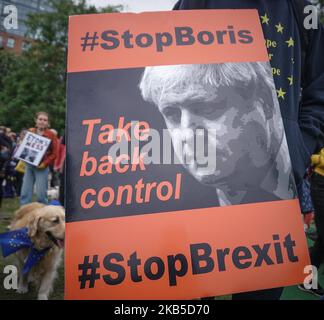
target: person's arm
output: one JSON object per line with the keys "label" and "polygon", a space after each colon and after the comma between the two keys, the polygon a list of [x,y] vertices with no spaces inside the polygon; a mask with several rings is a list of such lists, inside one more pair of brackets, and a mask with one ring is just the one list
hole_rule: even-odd
{"label": "person's arm", "polygon": [[57,138],[53,135],[51,138],[50,152],[46,155],[45,159],[42,164],[46,167],[55,160],[55,159],[57,155]]}
{"label": "person's arm", "polygon": [[305,63],[305,71],[304,69],[305,82],[302,89],[302,98],[300,107],[299,122],[300,128],[303,136],[304,142],[308,152],[309,162],[311,161],[310,156],[320,150],[324,145],[324,28],[321,24],[318,29],[312,30],[312,34],[311,41]]}

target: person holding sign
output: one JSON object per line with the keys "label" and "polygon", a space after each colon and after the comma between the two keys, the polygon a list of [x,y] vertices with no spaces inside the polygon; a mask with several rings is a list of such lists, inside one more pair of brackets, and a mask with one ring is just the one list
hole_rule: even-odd
{"label": "person holding sign", "polygon": [[[225,63],[223,64],[157,66],[145,68],[139,87],[144,100],[155,104],[163,116],[167,127],[170,131],[175,152],[181,162],[191,175],[202,184],[215,188],[215,194],[218,198],[221,206],[245,204],[256,202],[276,201],[282,199],[292,199],[296,196],[291,167],[288,156],[288,148],[284,133],[284,129],[280,114],[280,110],[272,80],[270,66],[266,63]],[[194,161],[188,164],[186,160],[191,158],[196,159],[197,155],[191,142],[198,129],[202,129],[206,132],[215,129],[215,134],[208,134],[208,144],[215,144],[216,156],[216,165],[213,171],[207,170]],[[254,294],[241,295],[243,299],[272,299],[274,296],[280,296],[282,288]],[[182,134],[172,134],[175,129],[180,130]]]}
{"label": "person holding sign", "polygon": [[6,134],[5,128],[2,129],[0,126],[0,206],[1,208],[3,194],[2,185],[3,181],[5,177],[5,171],[4,173],[5,164],[10,158],[12,143],[10,139]]}
{"label": "person holding sign", "polygon": [[37,112],[35,119],[35,127],[30,129],[29,128],[29,132],[48,139],[50,140],[50,144],[45,153],[39,165],[37,166],[33,165],[30,163],[26,163],[26,166],[21,193],[20,204],[24,205],[32,202],[32,197],[33,193],[34,185],[36,185],[36,192],[37,202],[48,204],[47,193],[48,185],[49,165],[51,165],[55,159],[56,155],[55,150],[57,149],[56,144],[56,139],[53,133],[48,129],[49,125],[49,115],[45,112]]}
{"label": "person holding sign", "polygon": [[[275,83],[291,159],[295,181],[300,195],[303,178],[311,161],[311,154],[318,153],[324,142],[324,76],[324,65],[323,61],[324,43],[324,28],[322,24],[315,22],[314,15],[311,20],[314,24],[309,26],[310,19],[305,14],[305,7],[312,3],[304,0],[287,0],[279,2],[263,0],[253,1],[229,0],[224,1],[220,0],[178,0],[173,10],[202,9],[257,9],[260,17]],[[235,295],[243,299],[280,299],[280,288],[275,291],[266,290],[266,294],[258,292],[256,293]],[[224,34],[224,37],[230,37],[230,34]]]}

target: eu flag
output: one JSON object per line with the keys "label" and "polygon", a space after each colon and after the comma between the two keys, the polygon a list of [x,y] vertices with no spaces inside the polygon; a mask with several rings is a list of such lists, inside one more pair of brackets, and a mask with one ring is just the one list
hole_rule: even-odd
{"label": "eu flag", "polygon": [[6,233],[0,234],[0,243],[2,250],[3,256],[6,257],[19,250],[23,248],[28,248],[32,246],[32,243],[29,237],[28,232],[28,228],[24,228],[15,230]]}
{"label": "eu flag", "polygon": [[6,257],[12,254],[21,249],[26,248],[30,248],[30,251],[24,266],[23,269],[23,274],[27,274],[33,266],[37,264],[44,256],[50,248],[46,248],[40,251],[35,248],[28,234],[28,228],[23,228],[11,231],[6,233],[0,234],[0,244],[2,251],[3,256]]}

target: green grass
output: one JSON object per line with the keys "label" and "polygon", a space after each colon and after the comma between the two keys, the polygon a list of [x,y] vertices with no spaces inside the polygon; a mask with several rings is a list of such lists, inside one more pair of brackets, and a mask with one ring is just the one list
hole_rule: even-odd
{"label": "green grass", "polygon": [[[37,293],[35,288],[31,286],[29,293],[21,295],[16,293],[15,290],[6,290],[3,286],[3,281],[5,277],[3,270],[6,265],[15,265],[14,256],[10,256],[6,258],[0,257],[0,300],[23,300],[36,299]],[[2,208],[0,208],[0,233],[7,231],[7,228],[14,213],[19,207],[19,203],[17,199],[5,199]],[[318,300],[318,298],[313,295],[300,291],[297,286],[285,287],[281,300]],[[60,300],[64,298],[64,268],[63,262],[58,271],[58,276],[54,284],[54,289],[49,299]],[[319,281],[324,288],[324,267],[323,265],[319,272]],[[230,300],[232,296],[228,295],[227,296],[217,297],[214,299],[219,300]],[[309,239],[309,247],[313,244]]]}

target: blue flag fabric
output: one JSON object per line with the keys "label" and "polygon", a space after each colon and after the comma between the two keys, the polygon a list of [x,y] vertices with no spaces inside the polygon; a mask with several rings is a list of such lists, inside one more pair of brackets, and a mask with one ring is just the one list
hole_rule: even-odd
{"label": "blue flag fabric", "polygon": [[6,257],[10,255],[23,248],[29,248],[33,245],[29,237],[28,232],[28,228],[23,228],[21,229],[14,230],[6,233],[0,234],[0,243],[2,250],[3,256]]}
{"label": "blue flag fabric", "polygon": [[27,274],[33,266],[40,262],[41,260],[45,255],[49,248],[44,249],[40,251],[39,251],[33,247],[31,247],[30,252],[24,265],[23,270],[23,274]]}
{"label": "blue flag fabric", "polygon": [[6,257],[24,248],[30,248],[29,254],[23,268],[23,274],[27,274],[33,266],[37,264],[44,256],[49,249],[50,248],[46,248],[40,251],[35,248],[28,234],[28,228],[23,228],[11,231],[6,233],[0,234],[0,244],[2,251],[3,256]]}
{"label": "blue flag fabric", "polygon": [[48,204],[50,205],[57,206],[61,206],[61,202],[60,204],[59,200],[53,200]]}

